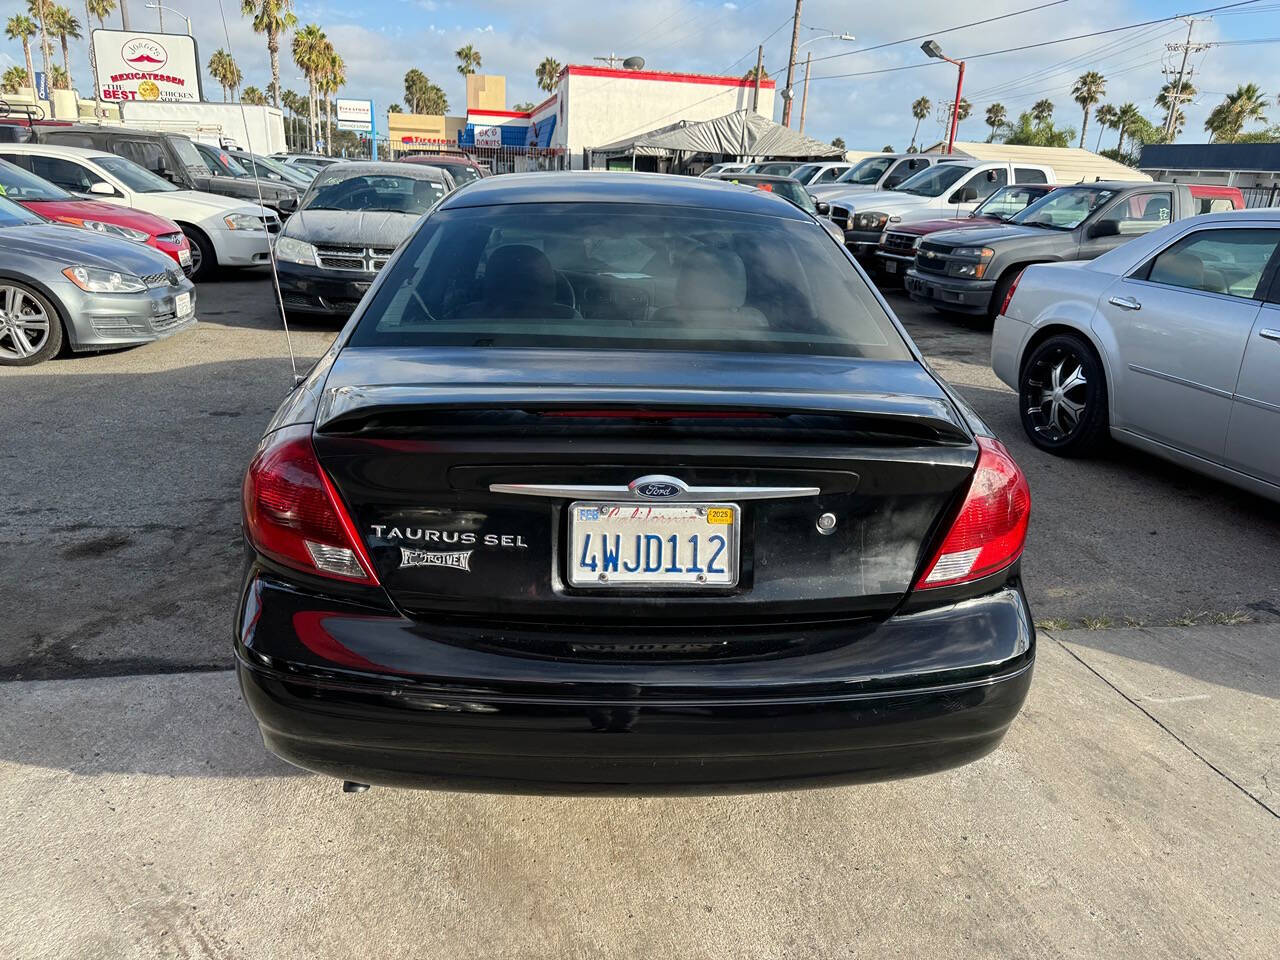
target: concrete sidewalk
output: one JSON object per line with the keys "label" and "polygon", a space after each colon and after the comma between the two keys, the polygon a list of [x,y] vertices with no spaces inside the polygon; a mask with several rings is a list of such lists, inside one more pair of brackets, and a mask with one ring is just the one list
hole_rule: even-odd
{"label": "concrete sidewalk", "polygon": [[227,672],[0,684],[0,822],[6,850],[0,882],[0,956],[19,958],[379,958],[928,957],[1274,957],[1280,937],[1280,702],[1280,627],[1247,627],[1044,633],[1031,698],[1001,750],[980,762],[947,774],[874,786],[722,798],[626,800],[499,797],[376,789],[362,796],[342,796],[334,781],[295,772],[266,756]]}

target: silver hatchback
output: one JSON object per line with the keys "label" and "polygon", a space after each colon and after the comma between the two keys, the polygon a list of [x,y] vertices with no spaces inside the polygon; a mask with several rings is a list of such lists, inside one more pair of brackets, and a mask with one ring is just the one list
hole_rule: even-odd
{"label": "silver hatchback", "polygon": [[54,356],[66,345],[75,351],[92,351],[146,343],[184,330],[196,323],[194,286],[167,255],[135,242],[101,235],[74,226],[50,223],[9,200],[0,198],[0,365],[32,365]]}

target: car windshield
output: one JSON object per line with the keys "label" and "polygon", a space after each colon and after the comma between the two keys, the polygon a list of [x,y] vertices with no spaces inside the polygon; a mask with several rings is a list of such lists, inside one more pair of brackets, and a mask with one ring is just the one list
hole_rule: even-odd
{"label": "car windshield", "polygon": [[866,185],[872,185],[878,182],[894,161],[894,157],[875,157],[865,159],[846,171],[836,182]]}
{"label": "car windshield", "polygon": [[178,190],[175,185],[126,158],[114,155],[91,156],[90,161],[123,183],[130,190],[141,193],[168,192]]}
{"label": "car windshield", "polygon": [[970,215],[974,217],[989,217],[1007,221],[1014,216],[1045,195],[1045,190],[1041,188],[1014,185],[1001,188],[994,193]]}
{"label": "car windshield", "polygon": [[970,172],[971,168],[955,164],[942,163],[919,172],[894,188],[899,192],[930,197],[938,197],[965,175]]}
{"label": "car windshield", "polygon": [[324,210],[386,212],[413,214],[424,214],[445,195],[444,182],[410,172],[405,174],[367,173],[328,170],[320,172],[301,203],[300,210]]}
{"label": "car windshield", "polygon": [[278,180],[305,189],[314,178],[303,174],[299,168],[291,168],[274,160],[268,158],[245,154],[232,158],[246,169],[252,168],[257,171],[259,176]]}
{"label": "car windshield", "polygon": [[863,278],[814,223],[786,218],[655,205],[603,203],[500,205],[440,211],[427,219],[388,272],[353,335],[352,346],[560,347],[770,353],[909,359],[906,346]]}
{"label": "car windshield", "polygon": [[793,170],[790,175],[794,179],[802,184],[807,184],[809,181],[821,168],[819,164],[805,164]]}
{"label": "car windshield", "polygon": [[456,184],[460,186],[481,178],[479,171],[475,168],[466,164],[441,164],[442,168],[448,171],[454,179]]}
{"label": "car windshield", "polygon": [[1077,227],[1114,195],[1114,191],[1089,187],[1069,187],[1055,190],[1010,219],[1012,223],[1069,231]]}
{"label": "car windshield", "polygon": [[769,179],[747,175],[740,175],[728,178],[730,182],[752,187],[761,191],[775,193],[785,199],[808,212],[816,214],[816,205],[803,186],[799,182],[789,179]]}
{"label": "car windshield", "polygon": [[198,150],[189,138],[178,136],[171,136],[167,138],[177,154],[183,165],[201,170],[205,169],[206,165]]}
{"label": "car windshield", "polygon": [[10,162],[0,161],[0,195],[15,201],[62,201],[75,199],[70,193]]}
{"label": "car windshield", "polygon": [[13,201],[0,196],[0,228],[7,227],[36,224],[45,222],[44,219],[32,213]]}
{"label": "car windshield", "polygon": [[233,176],[239,178],[246,178],[251,176],[248,170],[236,159],[224,150],[219,150],[214,153],[217,158],[217,162]]}

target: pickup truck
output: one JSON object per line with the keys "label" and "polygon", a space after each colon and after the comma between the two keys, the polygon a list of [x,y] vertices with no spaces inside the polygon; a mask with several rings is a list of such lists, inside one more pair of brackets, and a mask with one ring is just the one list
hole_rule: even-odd
{"label": "pickup truck", "polygon": [[881,234],[889,225],[949,217],[964,217],[997,190],[1009,184],[1051,184],[1057,182],[1052,168],[1038,164],[965,160],[944,160],[921,171],[891,190],[851,194],[833,198],[823,197],[830,205],[830,218],[845,230],[847,247],[855,256],[870,257],[879,243]]}
{"label": "pickup truck", "polygon": [[815,184],[809,188],[814,200],[824,200],[853,193],[893,189],[917,173],[947,158],[937,154],[893,154],[887,153],[864,158],[830,183]]}
{"label": "pickup truck", "polygon": [[1127,241],[1179,219],[1199,215],[1203,204],[1196,187],[1177,183],[1104,181],[1060,187],[1013,217],[1008,223],[982,228],[945,231],[929,235],[919,245],[913,266],[907,270],[904,282],[911,299],[931,304],[941,311],[995,317],[1021,269],[1033,263],[1093,259]]}

